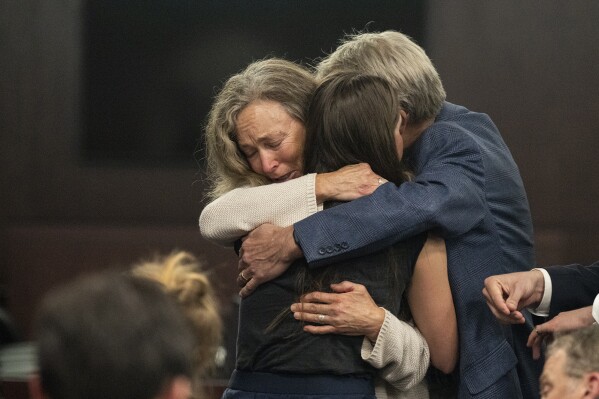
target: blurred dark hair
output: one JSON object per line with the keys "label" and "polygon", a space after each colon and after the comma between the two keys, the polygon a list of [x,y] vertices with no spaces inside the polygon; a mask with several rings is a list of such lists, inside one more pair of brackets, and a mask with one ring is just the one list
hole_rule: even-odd
{"label": "blurred dark hair", "polygon": [[83,278],[52,292],[45,298],[36,320],[40,377],[43,390],[49,397],[67,399],[148,399],[156,397],[171,379],[178,376],[191,376],[194,341],[190,328],[174,301],[167,296],[155,282],[112,272]]}

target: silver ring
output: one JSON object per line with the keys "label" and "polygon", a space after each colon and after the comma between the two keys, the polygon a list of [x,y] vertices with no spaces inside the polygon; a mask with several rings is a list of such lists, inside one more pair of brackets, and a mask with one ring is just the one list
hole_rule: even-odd
{"label": "silver ring", "polygon": [[241,271],[240,276],[243,280],[247,282],[248,280],[249,279],[245,277],[243,273],[244,271],[243,269],[242,272]]}
{"label": "silver ring", "polygon": [[318,321],[322,323],[324,320],[325,319],[325,315],[321,314],[319,314],[318,317]]}

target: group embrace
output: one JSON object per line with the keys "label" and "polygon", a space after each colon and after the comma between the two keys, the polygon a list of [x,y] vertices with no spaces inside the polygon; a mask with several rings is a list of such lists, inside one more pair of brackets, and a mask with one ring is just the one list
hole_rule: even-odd
{"label": "group embrace", "polygon": [[199,217],[203,236],[224,245],[238,244],[241,296],[236,368],[224,397],[363,398],[426,398],[430,397],[489,398],[538,398],[538,380],[543,363],[532,359],[525,343],[533,328],[531,316],[523,310],[524,324],[500,325],[490,311],[481,292],[485,279],[493,274],[529,270],[534,261],[531,217],[520,173],[496,126],[488,116],[448,102],[439,75],[424,50],[403,33],[388,31],[353,35],[317,64],[314,71],[286,60],[268,59],[254,62],[226,82],[214,101],[205,131],[210,202]]}

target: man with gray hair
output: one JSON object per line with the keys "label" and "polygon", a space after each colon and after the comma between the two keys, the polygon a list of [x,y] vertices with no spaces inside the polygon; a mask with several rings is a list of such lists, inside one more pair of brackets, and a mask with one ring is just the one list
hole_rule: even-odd
{"label": "man with gray hair", "polygon": [[[415,180],[398,185],[384,183],[371,195],[319,212],[288,227],[281,228],[265,223],[247,235],[243,242],[239,267],[248,279],[240,295],[249,295],[259,285],[283,273],[293,260],[304,257],[310,267],[322,267],[345,259],[369,254],[391,244],[427,231],[439,233],[446,241],[449,279],[458,320],[460,357],[459,368],[452,376],[452,382],[457,383],[457,392],[444,390],[441,398],[538,398],[538,381],[543,362],[533,362],[526,346],[527,338],[533,328],[531,316],[525,313],[526,324],[501,326],[489,311],[480,290],[486,277],[494,274],[529,270],[534,261],[532,221],[524,186],[517,166],[499,131],[489,116],[445,101],[446,94],[437,71],[423,49],[401,32],[388,31],[352,35],[317,66],[317,77],[321,79],[342,72],[351,71],[375,75],[384,78],[390,83],[399,99],[401,120],[400,131],[405,150],[404,157],[415,173]],[[319,304],[319,314],[335,311]]]}
{"label": "man with gray hair", "polygon": [[599,399],[599,327],[591,326],[560,335],[547,348],[545,365],[540,379],[541,399]]}

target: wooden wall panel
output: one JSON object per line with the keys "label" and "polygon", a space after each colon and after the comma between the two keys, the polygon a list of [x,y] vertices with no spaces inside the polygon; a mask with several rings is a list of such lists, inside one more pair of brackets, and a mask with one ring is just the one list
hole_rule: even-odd
{"label": "wooden wall panel", "polygon": [[224,316],[228,317],[232,308],[232,302],[237,294],[237,288],[235,284],[237,273],[237,258],[232,249],[219,247],[202,240],[197,229],[178,226],[164,227],[72,226],[44,226],[11,227],[0,231],[0,236],[2,255],[1,262],[7,290],[9,310],[21,331],[26,337],[30,335],[33,312],[43,295],[51,288],[85,273],[107,269],[127,270],[132,263],[148,258],[155,254],[167,254],[175,250],[185,250],[197,255],[209,273],[218,293]]}
{"label": "wooden wall panel", "polygon": [[[152,250],[179,247],[213,255],[219,284],[225,302],[234,291],[235,258],[230,253],[200,240],[196,228],[202,188],[195,169],[100,167],[82,164],[78,150],[81,92],[81,0],[9,0],[0,2],[0,182],[2,189],[0,200],[0,283],[8,287],[9,299],[20,324],[27,330],[35,301],[48,289],[80,272],[134,260]],[[439,70],[451,100],[487,114],[498,124],[521,169],[531,204],[537,240],[537,257],[540,264],[590,262],[598,258],[599,220],[599,180],[595,177],[599,147],[599,54],[596,50],[596,39],[599,35],[599,2],[571,0],[566,7],[558,0],[485,2],[458,0],[450,3],[437,0],[428,1],[427,48]],[[225,259],[230,268],[220,266]]]}
{"label": "wooden wall panel", "polygon": [[599,53],[596,42],[599,32],[599,3],[580,0],[570,1],[565,8],[561,2],[516,1],[486,2],[465,1],[447,2],[433,0],[429,3],[429,21],[427,36],[429,52],[440,73],[448,93],[448,99],[477,111],[488,113],[499,127],[519,166],[526,186],[536,232],[538,263],[583,262],[599,258],[599,209],[596,205],[599,197],[599,179],[595,176],[599,164]]}

